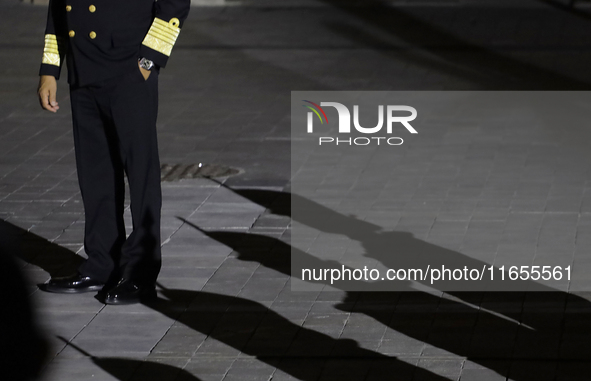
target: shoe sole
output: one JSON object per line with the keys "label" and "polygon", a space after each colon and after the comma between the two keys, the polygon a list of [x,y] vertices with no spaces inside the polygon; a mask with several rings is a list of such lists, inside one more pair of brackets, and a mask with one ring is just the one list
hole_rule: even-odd
{"label": "shoe sole", "polygon": [[101,291],[103,289],[104,285],[86,287],[84,288],[68,288],[54,287],[46,284],[39,288],[45,291],[53,293],[71,294],[84,293]]}

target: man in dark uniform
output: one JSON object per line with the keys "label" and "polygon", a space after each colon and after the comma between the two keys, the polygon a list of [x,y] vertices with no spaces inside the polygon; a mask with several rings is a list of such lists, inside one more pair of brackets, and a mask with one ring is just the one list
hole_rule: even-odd
{"label": "man in dark uniform", "polygon": [[[64,293],[99,291],[106,304],[129,304],[155,298],[155,282],[161,266],[160,237],[160,215],[161,203],[160,172],[156,128],[158,102],[157,79],[159,69],[165,66],[190,7],[190,0],[147,0],[125,1],[103,0],[50,0],[38,94],[43,108],[54,113],[59,109],[56,99],[56,84],[65,56],[68,68],[77,170],[85,212],[85,248],[88,258],[75,275],[64,278],[53,278],[43,287],[46,291]],[[123,220],[124,204],[124,174],[129,180],[133,230],[127,239]]]}

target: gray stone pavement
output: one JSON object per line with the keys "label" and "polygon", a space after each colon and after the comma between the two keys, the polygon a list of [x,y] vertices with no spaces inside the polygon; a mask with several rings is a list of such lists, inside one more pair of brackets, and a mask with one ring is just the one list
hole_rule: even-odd
{"label": "gray stone pavement", "polygon": [[[75,173],[67,85],[61,80],[58,98],[61,108],[57,115],[41,112],[35,96],[46,8],[4,0],[0,1],[0,216],[4,235],[22,237],[24,244],[19,266],[24,275],[35,318],[49,346],[43,361],[41,380],[206,380],[464,380],[587,380],[590,369],[591,307],[589,294],[543,293],[346,293],[341,291],[291,292],[289,270],[289,196],[289,180],[290,92],[294,90],[588,90],[591,85],[591,20],[584,6],[573,12],[562,9],[559,1],[517,1],[506,7],[487,1],[400,1],[387,8],[348,7],[335,0],[276,2],[251,0],[223,7],[193,7],[169,64],[160,76],[161,102],[158,128],[162,163],[214,163],[243,168],[244,174],[222,180],[226,186],[205,178],[163,184],[163,262],[158,303],[125,307],[103,306],[90,295],[61,295],[42,293],[35,285],[56,274],[65,273],[83,258],[83,212]],[[473,217],[482,222],[460,249],[476,253],[519,242],[518,233],[552,235],[570,251],[588,251],[589,195],[588,167],[581,161],[574,166],[584,180],[566,185],[560,175],[539,169],[531,172],[529,188],[519,195],[503,187],[490,190],[485,204],[446,203],[441,213],[458,217],[432,235],[443,245],[455,245],[462,234],[445,241],[448,232],[463,231]],[[418,218],[408,220],[408,230],[425,222],[416,206],[427,196],[409,185],[404,192],[416,192],[404,203]],[[8,355],[23,346],[39,346],[23,332],[23,342],[13,338],[2,343]],[[538,209],[555,211],[554,226],[543,225]],[[21,309],[6,302],[2,307],[3,323]],[[3,338],[19,332],[18,322],[1,326]],[[455,189],[478,187],[465,178]],[[497,172],[500,178],[511,172],[509,164]],[[29,366],[37,363],[31,355]]]}

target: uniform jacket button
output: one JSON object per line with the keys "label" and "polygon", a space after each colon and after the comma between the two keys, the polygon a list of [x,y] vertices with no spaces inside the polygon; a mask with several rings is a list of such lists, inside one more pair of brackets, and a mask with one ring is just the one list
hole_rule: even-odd
{"label": "uniform jacket button", "polygon": [[66,11],[69,12],[72,10],[72,6],[71,5],[67,5],[66,7]]}
{"label": "uniform jacket button", "polygon": [[92,30],[89,34],[89,36],[91,39],[95,39],[96,37],[96,33],[93,31]]}
{"label": "uniform jacket button", "polygon": [[96,10],[96,6],[94,5],[90,5],[89,7],[89,11],[92,13],[94,13]]}
{"label": "uniform jacket button", "polygon": [[69,36],[72,37],[76,36],[75,35],[75,31],[74,30],[70,30],[69,32]]}

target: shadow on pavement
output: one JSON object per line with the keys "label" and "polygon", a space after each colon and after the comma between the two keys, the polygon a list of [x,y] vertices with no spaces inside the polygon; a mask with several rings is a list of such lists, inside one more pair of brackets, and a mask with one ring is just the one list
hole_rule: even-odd
{"label": "shadow on pavement", "polygon": [[[160,286],[162,295],[166,298],[145,305],[209,337],[207,340],[216,340],[245,354],[251,356],[280,370],[299,380],[308,381],[323,379],[337,379],[347,381],[392,379],[399,380],[415,379],[429,381],[443,381],[448,379],[409,363],[361,347],[352,339],[336,339],[323,333],[302,327],[257,302],[242,298],[205,292],[169,289]],[[185,302],[184,311],[179,313],[179,306]],[[393,379],[383,374],[394,374]]]}
{"label": "shadow on pavement", "polygon": [[4,365],[1,371],[3,380],[20,381],[36,379],[40,374],[49,352],[49,344],[37,326],[34,312],[30,302],[26,282],[14,257],[18,249],[18,242],[13,233],[6,228],[12,225],[2,221],[0,228],[0,294],[3,304],[3,310],[0,316],[0,335],[1,339],[0,356]]}
{"label": "shadow on pavement", "polygon": [[5,221],[0,220],[0,230],[3,236],[12,241],[12,254],[17,257],[28,263],[39,267],[45,271],[52,277],[66,276],[75,272],[84,259],[75,253],[32,233],[15,226]]}
{"label": "shadow on pavement", "polygon": [[[591,370],[591,347],[588,343],[591,336],[591,303],[580,297],[562,292],[448,292],[445,297],[419,292],[349,292],[336,308],[343,311],[365,314],[400,333],[431,345],[430,351],[435,355],[443,350],[466,358],[502,375],[518,381],[536,381],[546,379],[585,380]],[[335,265],[335,261],[324,261],[298,250],[275,238],[253,234],[214,231],[208,232],[186,223],[236,251],[240,260],[255,261],[290,276],[290,253],[302,257],[303,262],[318,268],[327,268]],[[361,242],[367,251],[367,256],[380,259],[374,253],[381,247],[376,245],[377,226],[355,218],[342,215],[321,205],[294,195],[295,204],[304,203],[314,207],[316,218],[300,222],[325,232],[339,233]],[[269,209],[272,213],[290,216],[290,193],[265,190],[239,189],[234,192]],[[428,244],[405,233],[400,235],[389,235],[388,247],[399,248],[403,246],[405,255],[417,255],[417,250],[428,249],[430,256],[448,256],[453,251]],[[387,267],[395,268],[396,255],[393,260],[385,263]],[[338,288],[344,285],[337,283],[331,286]],[[464,255],[453,252],[459,258]]]}
{"label": "shadow on pavement", "polygon": [[[41,268],[55,277],[72,273],[85,260],[72,252],[0,219],[0,291],[4,306],[9,306],[10,312],[3,311],[0,317],[0,336],[2,340],[0,355],[4,364],[0,379],[14,381],[28,381],[36,379],[42,374],[45,364],[50,360],[49,343],[36,325],[36,315],[29,300],[28,285],[21,273],[15,257]],[[119,358],[95,358],[73,344],[60,337],[64,341],[82,353],[91,357],[93,362],[119,380],[142,381],[174,380],[200,380],[187,372],[170,365],[153,362]]]}
{"label": "shadow on pavement", "polygon": [[[162,294],[170,300],[161,299],[147,305],[154,310],[173,318],[197,331],[208,334],[212,338],[265,362],[301,380],[316,380],[321,373],[332,375],[346,381],[356,381],[370,374],[376,380],[383,379],[382,372],[394,372],[404,379],[418,378],[422,380],[443,381],[447,379],[413,365],[360,347],[355,341],[346,339],[335,339],[327,335],[301,327],[256,302],[234,297],[201,292],[163,289]],[[13,254],[33,265],[38,266],[52,274],[68,274],[84,260],[74,253],[4,221],[0,221],[2,280],[8,304],[15,307],[13,314],[2,314],[1,322],[5,328],[3,345],[3,358],[8,360],[13,366],[5,371],[11,381],[29,380],[39,374],[47,358],[47,344],[36,329],[24,282],[12,258]],[[96,358],[71,343],[67,344],[92,359],[93,363],[119,380],[147,381],[152,380],[200,380],[188,372],[170,365],[120,358]],[[179,316],[178,304],[190,302],[189,311]]]}
{"label": "shadow on pavement", "polygon": [[170,365],[149,361],[137,360],[120,358],[100,357],[95,357],[76,345],[59,336],[63,342],[72,347],[77,351],[91,359],[93,363],[117,379],[123,381],[162,381],[167,380],[198,381],[201,380],[186,371]]}

